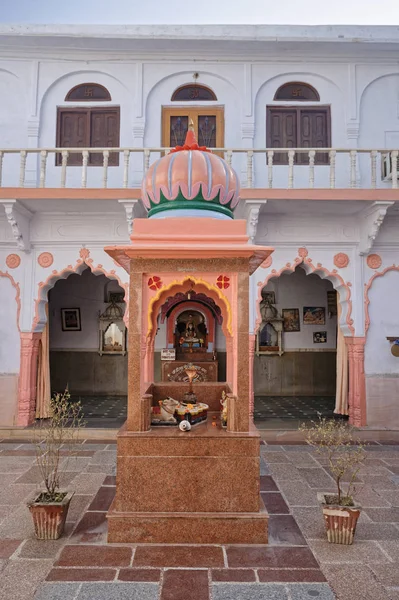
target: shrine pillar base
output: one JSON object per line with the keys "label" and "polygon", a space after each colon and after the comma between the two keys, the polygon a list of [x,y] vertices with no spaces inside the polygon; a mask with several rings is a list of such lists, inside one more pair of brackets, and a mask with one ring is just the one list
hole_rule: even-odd
{"label": "shrine pillar base", "polygon": [[211,415],[207,422],[194,426],[188,434],[175,427],[156,427],[144,432],[130,432],[124,426],[118,434],[117,479],[116,495],[108,513],[108,541],[115,543],[169,543],[266,544],[268,540],[268,515],[260,498],[259,459],[259,435],[255,427],[245,433],[231,433],[222,428],[219,421],[214,427]]}

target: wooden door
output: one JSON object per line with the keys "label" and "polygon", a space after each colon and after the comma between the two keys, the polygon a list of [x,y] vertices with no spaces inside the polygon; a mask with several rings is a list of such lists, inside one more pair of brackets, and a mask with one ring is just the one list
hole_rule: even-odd
{"label": "wooden door", "polygon": [[183,145],[188,130],[190,119],[192,119],[199,146],[206,146],[210,148],[220,148],[224,147],[224,107],[203,107],[199,108],[186,106],[184,107],[162,107],[162,147],[174,147],[177,145]]}
{"label": "wooden door", "polygon": [[[270,148],[293,148],[297,147],[297,113],[296,108],[292,109],[268,107],[267,118],[267,146]],[[288,164],[288,157],[287,153],[279,153],[275,152],[273,160],[274,164]]]}

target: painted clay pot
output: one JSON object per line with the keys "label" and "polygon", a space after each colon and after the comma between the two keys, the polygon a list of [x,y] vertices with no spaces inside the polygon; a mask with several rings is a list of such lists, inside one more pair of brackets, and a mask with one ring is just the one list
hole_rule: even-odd
{"label": "painted clay pot", "polygon": [[46,540],[52,540],[57,539],[62,535],[70,503],[75,492],[68,492],[60,502],[46,503],[42,503],[37,501],[41,494],[36,493],[32,500],[28,503],[28,507],[32,515],[34,524],[35,532],[37,539]]}
{"label": "painted clay pot", "polygon": [[358,504],[351,507],[347,507],[334,504],[327,504],[325,498],[332,494],[318,493],[318,499],[322,506],[324,520],[326,526],[327,538],[330,543],[352,545],[357,523],[362,507]]}

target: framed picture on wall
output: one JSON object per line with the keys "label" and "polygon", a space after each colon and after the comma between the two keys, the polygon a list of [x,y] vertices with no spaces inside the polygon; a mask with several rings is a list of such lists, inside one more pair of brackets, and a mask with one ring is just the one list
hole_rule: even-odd
{"label": "framed picture on wall", "polygon": [[300,332],[300,320],[299,309],[282,309],[283,327],[284,332]]}
{"label": "framed picture on wall", "polygon": [[124,292],[109,292],[108,298],[108,302],[119,303],[123,303],[125,294]]}
{"label": "framed picture on wall", "polygon": [[329,317],[338,315],[337,314],[337,294],[336,290],[330,290],[332,291],[327,291],[328,313]]}
{"label": "framed picture on wall", "polygon": [[326,343],[327,341],[327,333],[326,331],[323,331],[319,332],[314,332],[313,335],[313,343]]}
{"label": "framed picture on wall", "polygon": [[80,308],[62,308],[61,311],[61,315],[62,331],[81,331],[81,327]]}
{"label": "framed picture on wall", "polygon": [[303,323],[310,325],[325,325],[325,307],[303,307]]}

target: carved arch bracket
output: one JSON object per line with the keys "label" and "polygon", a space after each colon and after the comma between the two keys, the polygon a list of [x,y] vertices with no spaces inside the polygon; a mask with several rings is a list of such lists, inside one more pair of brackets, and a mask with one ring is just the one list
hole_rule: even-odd
{"label": "carved arch bracket", "polygon": [[379,231],[387,213],[388,208],[394,204],[394,202],[388,202],[376,201],[364,209],[359,214],[361,221],[360,232],[359,255],[367,255],[372,248],[378,235]]}
{"label": "carved arch bracket", "polygon": [[250,243],[255,243],[256,236],[260,213],[262,205],[266,204],[267,200],[262,202],[255,200],[245,200],[245,218],[247,222],[247,234],[250,239]]}
{"label": "carved arch bracket", "polygon": [[13,236],[19,249],[25,252],[29,253],[31,248],[30,239],[30,221],[33,215],[31,212],[21,205],[14,198],[9,200],[2,200],[0,202],[4,207],[7,220],[11,228]]}

